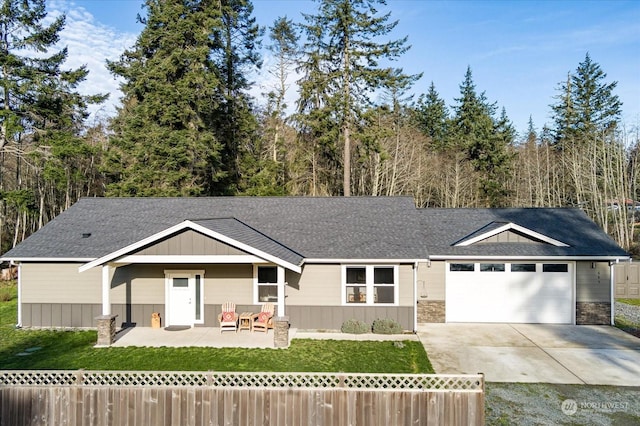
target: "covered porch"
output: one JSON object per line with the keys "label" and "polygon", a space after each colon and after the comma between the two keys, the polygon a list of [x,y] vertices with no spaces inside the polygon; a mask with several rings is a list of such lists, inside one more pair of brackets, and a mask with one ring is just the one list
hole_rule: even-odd
{"label": "covered porch", "polygon": [[297,329],[289,329],[287,335],[288,340],[286,346],[276,346],[274,330],[270,330],[266,333],[244,330],[236,332],[225,331],[221,333],[218,327],[193,327],[173,330],[170,328],[132,327],[123,329],[116,333],[112,347],[127,347],[131,346],[144,347],[200,347],[223,348],[231,347],[236,348],[265,348],[288,347],[291,341],[297,334]]}
{"label": "covered porch", "polygon": [[[165,347],[161,339],[177,333],[162,329],[180,327],[185,338],[197,341],[204,338],[208,343],[204,346],[224,345],[224,339],[221,335],[218,320],[222,306],[228,302],[235,304],[235,312],[239,315],[258,314],[265,303],[273,305],[273,329],[277,321],[281,332],[288,328],[285,306],[285,269],[299,274],[301,258],[273,241],[233,219],[204,220],[199,223],[186,221],[157,234],[87,263],[78,268],[80,272],[101,267],[101,314],[98,318],[98,346],[108,346],[117,341],[119,335],[143,333],[135,326],[149,326],[152,314],[161,317],[161,328],[145,335],[149,342]],[[246,347],[252,347],[260,341],[259,333],[247,333]],[[252,239],[253,246],[238,240]],[[271,347],[274,343],[274,337],[270,335]],[[118,327],[123,330],[116,334]]]}

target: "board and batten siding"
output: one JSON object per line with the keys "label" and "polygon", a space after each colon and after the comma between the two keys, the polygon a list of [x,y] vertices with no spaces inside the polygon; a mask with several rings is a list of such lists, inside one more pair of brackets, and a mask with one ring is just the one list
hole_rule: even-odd
{"label": "board and batten siding", "polygon": [[578,261],[576,264],[576,302],[610,302],[611,296],[611,281],[610,268],[608,262],[590,262]]}
{"label": "board and batten siding", "polygon": [[537,241],[527,236],[511,230],[507,230],[477,242],[476,244],[491,243],[537,243]]}
{"label": "board and batten siding", "polygon": [[192,230],[186,230],[178,234],[165,239],[131,254],[140,255],[247,255],[247,253],[234,247]]}

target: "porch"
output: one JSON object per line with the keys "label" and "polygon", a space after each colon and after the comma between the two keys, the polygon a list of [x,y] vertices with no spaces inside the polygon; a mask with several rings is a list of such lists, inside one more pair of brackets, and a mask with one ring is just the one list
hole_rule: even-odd
{"label": "porch", "polygon": [[[219,327],[197,327],[169,329],[163,328],[141,327],[132,327],[122,329],[116,333],[115,340],[111,347],[125,347],[129,346],[150,347],[204,347],[221,348],[225,347],[246,348],[275,348],[274,337],[274,330],[270,330],[266,333],[243,330],[237,332],[229,331],[220,332]],[[297,329],[289,328],[289,344],[296,334]]]}

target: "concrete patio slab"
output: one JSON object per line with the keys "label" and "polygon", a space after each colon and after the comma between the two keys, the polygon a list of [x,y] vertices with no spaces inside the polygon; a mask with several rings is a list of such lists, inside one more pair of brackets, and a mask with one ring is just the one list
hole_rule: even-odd
{"label": "concrete patio slab", "polygon": [[[194,327],[177,331],[171,331],[161,328],[139,327],[125,328],[116,334],[116,340],[111,346],[116,347],[136,346],[147,347],[219,347],[258,348],[274,348],[274,334],[272,329],[268,333],[245,331],[226,331],[221,333],[218,327]],[[297,329],[290,329],[289,336],[289,342],[294,337]]]}
{"label": "concrete patio slab", "polygon": [[419,326],[418,333],[436,373],[484,373],[487,381],[502,382],[512,382],[620,385],[625,386],[637,386],[640,382],[640,340],[613,327],[605,326],[540,325],[532,324],[458,324],[427,324]]}

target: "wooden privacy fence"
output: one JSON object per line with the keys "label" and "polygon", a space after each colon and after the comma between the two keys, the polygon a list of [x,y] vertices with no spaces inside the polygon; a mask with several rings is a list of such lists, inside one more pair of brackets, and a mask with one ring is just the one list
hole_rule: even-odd
{"label": "wooden privacy fence", "polygon": [[391,374],[195,372],[53,371],[6,371],[0,371],[0,425],[204,425],[410,425],[484,425],[484,375],[425,375]]}

